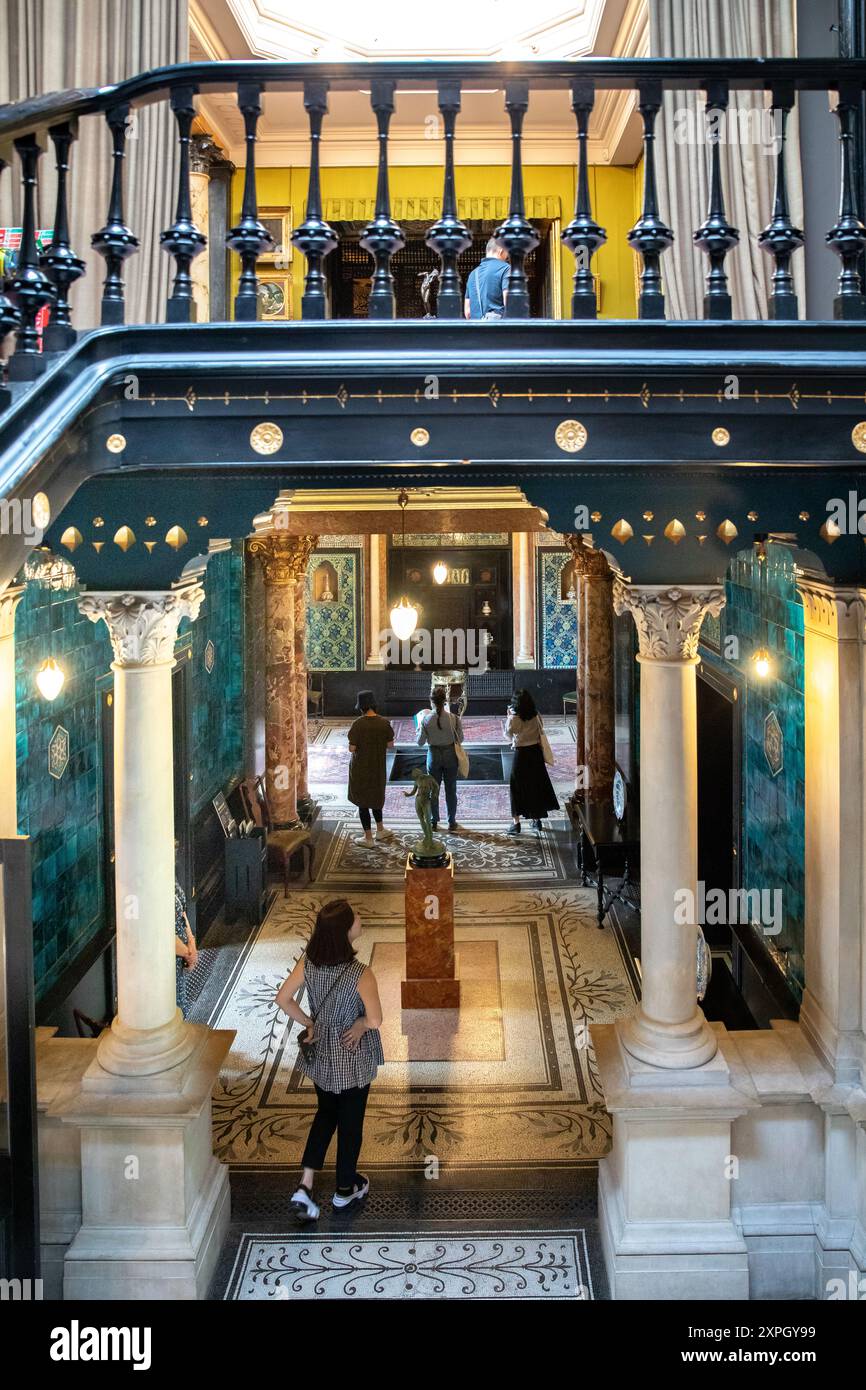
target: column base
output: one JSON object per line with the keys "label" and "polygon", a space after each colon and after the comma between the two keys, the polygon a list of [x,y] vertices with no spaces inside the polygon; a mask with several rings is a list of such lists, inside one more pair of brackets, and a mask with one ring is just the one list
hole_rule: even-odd
{"label": "column base", "polygon": [[732,1122],[758,1104],[733,1086],[724,1057],[714,1058],[701,1075],[693,1068],[652,1070],[629,1056],[617,1024],[591,1028],[607,1108],[613,1117],[613,1148],[599,1164],[599,1208],[603,1250],[612,1298],[626,1300],[680,1301],[746,1299],[750,1296],[747,1248],[731,1217],[731,1180],[727,1166],[732,1150]]}
{"label": "column base", "polygon": [[211,1092],[235,1033],[195,1029],[206,1035],[189,1060],[179,1068],[184,1084],[171,1095],[152,1091],[148,1079],[112,1078],[113,1085],[99,1091],[86,1088],[57,1108],[63,1120],[81,1131],[82,1225],[69,1246],[64,1263],[64,1298],[68,1300],[204,1300],[230,1219],[228,1171],[212,1154]]}
{"label": "column base", "polygon": [[[174,1072],[193,1052],[202,1039],[195,1026],[185,1023],[180,1010],[176,1009],[173,1018],[160,1028],[143,1030],[129,1027],[116,1016],[109,1028],[100,1035],[96,1062],[99,1070],[88,1072],[88,1076],[99,1077],[100,1071],[114,1077],[142,1078]],[[175,1089],[178,1081],[175,1076],[163,1089]]]}
{"label": "column base", "polygon": [[634,1058],[654,1069],[678,1070],[704,1067],[716,1055],[718,1043],[701,1010],[696,1007],[695,1014],[683,1024],[671,1025],[658,1023],[640,1011],[622,1024],[619,1033],[624,1048]]}

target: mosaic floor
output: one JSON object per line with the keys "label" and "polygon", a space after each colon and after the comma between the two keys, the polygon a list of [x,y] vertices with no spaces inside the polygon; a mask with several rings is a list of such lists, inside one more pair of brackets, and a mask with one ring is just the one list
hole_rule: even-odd
{"label": "mosaic floor", "polygon": [[[588,1025],[626,1015],[635,1005],[625,946],[617,930],[595,928],[594,893],[575,887],[572,850],[563,816],[542,835],[507,838],[507,788],[462,785],[459,816],[466,831],[451,840],[457,885],[455,934],[462,999],[460,1011],[400,1011],[400,982],[404,972],[403,871],[414,818],[411,800],[390,815],[396,838],[367,851],[353,843],[358,826],[348,803],[324,806],[315,882],[278,897],[260,928],[213,928],[203,946],[204,967],[192,1016],[237,1033],[214,1097],[215,1147],[232,1172],[233,1222],[210,1296],[219,1299],[590,1299],[606,1296],[595,1214],[596,1162],[610,1147],[610,1119],[603,1106]],[[361,1163],[372,1179],[371,1195],[351,1217],[330,1210],[328,1170],[321,1177],[322,1217],[314,1229],[295,1227],[287,1202],[316,1099],[297,1063],[296,1029],[273,1006],[275,989],[303,950],[319,905],[337,893],[351,897],[365,925],[357,950],[376,972],[382,999],[384,1064],[371,1091]],[[319,721],[310,754],[312,790],[321,802],[324,787],[315,774],[345,768],[345,721]],[[570,791],[575,746],[562,719],[550,733]],[[489,792],[506,797],[503,818],[490,812]],[[489,742],[488,719],[471,731]],[[468,793],[483,793],[475,807]]]}

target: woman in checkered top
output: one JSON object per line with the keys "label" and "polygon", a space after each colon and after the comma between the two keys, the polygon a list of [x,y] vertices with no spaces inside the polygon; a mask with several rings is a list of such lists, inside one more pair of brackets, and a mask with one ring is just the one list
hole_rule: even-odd
{"label": "woman in checkered top", "polygon": [[[303,1175],[290,1203],[299,1221],[317,1220],[321,1210],[313,1197],[314,1171],[322,1168],[333,1134],[337,1131],[336,1189],[332,1205],[339,1210],[363,1199],[369,1190],[369,1179],[357,1171],[369,1087],[384,1060],[379,1029],[383,1018],[376,980],[371,969],[358,961],[352,944],[361,933],[361,920],[346,899],[327,902],[320,910],[306,951],[278,991],[275,1003],[306,1030],[306,1041],[316,1044],[310,1061],[299,1050],[298,1063],[315,1085],[318,1105],[302,1160]],[[309,1015],[300,1007],[296,997],[305,985]]]}

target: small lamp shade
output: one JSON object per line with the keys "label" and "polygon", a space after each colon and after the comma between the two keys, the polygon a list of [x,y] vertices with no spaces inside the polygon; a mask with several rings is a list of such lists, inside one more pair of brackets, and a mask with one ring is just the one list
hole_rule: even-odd
{"label": "small lamp shade", "polygon": [[46,659],[36,675],[36,682],[40,692],[46,700],[53,701],[59,694],[65,682],[65,674],[53,657]]}

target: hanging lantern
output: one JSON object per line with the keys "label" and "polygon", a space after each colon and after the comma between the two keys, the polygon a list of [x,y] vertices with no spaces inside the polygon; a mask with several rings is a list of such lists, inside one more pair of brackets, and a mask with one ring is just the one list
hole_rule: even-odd
{"label": "hanging lantern", "polygon": [[398,500],[402,515],[402,548],[404,593],[397,604],[390,610],[390,615],[391,628],[398,640],[403,641],[411,637],[417,627],[419,615],[417,607],[409,601],[405,593],[405,510],[408,503],[408,495],[405,489],[401,489]]}
{"label": "hanging lantern", "polygon": [[433,569],[433,577],[435,582],[439,585],[444,584],[448,576],[448,567],[442,559],[438,560]]}
{"label": "hanging lantern", "polygon": [[65,674],[53,657],[49,657],[43,663],[36,675],[36,683],[42,696],[47,700],[52,701],[57,698],[65,682]]}

